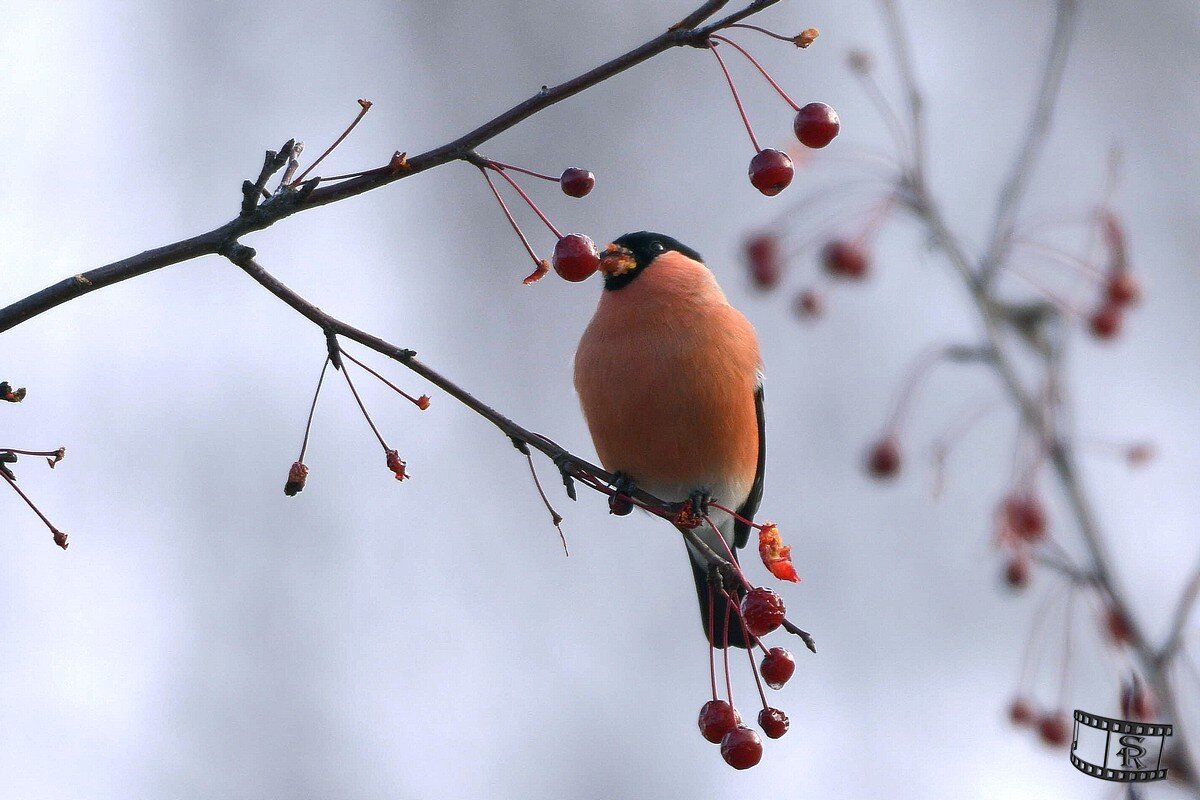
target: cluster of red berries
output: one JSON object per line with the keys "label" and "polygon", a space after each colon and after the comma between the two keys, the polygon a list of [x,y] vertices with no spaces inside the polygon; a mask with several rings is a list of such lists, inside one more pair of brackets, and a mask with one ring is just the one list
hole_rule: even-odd
{"label": "cluster of red berries", "polygon": [[[598,271],[600,260],[598,249],[591,238],[581,233],[562,234],[509,173],[513,171],[558,184],[563,193],[574,198],[583,198],[591,192],[595,184],[595,177],[590,171],[576,167],[567,168],[557,177],[488,159],[479,168],[507,219],[536,266],[534,271],[523,279],[526,286],[540,280],[552,267],[559,276],[574,283],[585,280]],[[538,256],[491,179],[489,172],[496,172],[516,191],[556,238],[552,261],[548,262]]]}
{"label": "cluster of red berries", "polygon": [[1023,589],[1029,584],[1032,570],[1032,549],[1045,539],[1048,528],[1048,516],[1041,500],[1031,487],[1013,490],[1001,500],[996,513],[997,544],[1007,555],[1004,570],[1004,581],[1012,589]]}
{"label": "cluster of red berries", "polygon": [[[792,676],[795,670],[795,662],[790,652],[780,647],[766,648],[759,639],[778,628],[785,620],[785,606],[779,595],[768,588],[756,587],[746,592],[739,604],[731,594],[725,594],[735,612],[748,646],[747,653],[762,705],[756,721],[764,734],[771,739],[779,739],[789,730],[789,719],[784,712],[768,704],[762,683],[773,689],[780,689]],[[724,621],[726,640],[723,648],[726,700],[718,697],[714,654],[715,646],[710,640],[709,656],[712,698],[702,706],[697,720],[702,737],[720,747],[722,758],[735,769],[747,769],[758,764],[762,757],[762,741],[754,730],[742,724],[741,714],[733,705],[728,658],[728,627],[731,622],[727,617]],[[710,631],[714,640],[718,629],[712,623],[712,592],[723,590],[710,588]],[[759,665],[755,666],[752,648],[756,645],[762,650],[763,656]]]}
{"label": "cluster of red berries", "polygon": [[317,402],[327,370],[331,364],[342,373],[361,413],[384,451],[386,467],[399,482],[410,477],[406,463],[399,456],[397,450],[390,448],[372,419],[350,376],[343,358],[355,364],[423,411],[430,406],[430,398],[426,395],[415,397],[401,389],[379,373],[344,350],[331,337],[329,345],[330,350],[325,359],[311,404],[299,456],[289,469],[283,493],[289,497],[299,494],[305,487],[309,471],[304,459],[313,422]]}
{"label": "cluster of red berries", "polygon": [[1067,715],[1063,710],[1038,711],[1029,699],[1021,696],[1012,701],[1009,710],[1009,717],[1012,723],[1018,727],[1034,727],[1041,741],[1051,747],[1059,748],[1067,745],[1071,737],[1071,726]]}
{"label": "cluster of red berries", "polygon": [[[793,159],[784,151],[760,146],[728,68],[719,50],[720,46],[727,45],[737,51],[751,63],[795,113],[793,120],[793,132],[798,142],[806,147],[816,149],[826,147],[840,131],[840,118],[834,109],[824,103],[812,102],[802,106],[793,101],[768,72],[746,49],[724,36],[712,35],[708,43],[723,73],[755,152],[748,169],[749,180],[756,189],[766,196],[776,196],[790,184],[794,176]],[[801,36],[789,37],[754,28],[775,38],[793,42],[802,47]]]}
{"label": "cluster of red berries", "polygon": [[1100,213],[1101,230],[1108,253],[1109,259],[1099,304],[1091,313],[1088,319],[1088,327],[1093,336],[1101,340],[1112,340],[1121,333],[1125,312],[1141,298],[1141,285],[1132,273],[1128,263],[1125,235],[1119,220],[1111,211],[1105,210]]}

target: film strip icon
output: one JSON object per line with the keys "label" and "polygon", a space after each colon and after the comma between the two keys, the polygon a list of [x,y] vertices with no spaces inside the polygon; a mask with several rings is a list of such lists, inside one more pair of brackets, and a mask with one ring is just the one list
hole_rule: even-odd
{"label": "film strip icon", "polygon": [[1164,779],[1168,771],[1161,764],[1166,737],[1172,736],[1173,725],[1126,721],[1093,714],[1076,709],[1074,713],[1074,727],[1070,758],[1072,764],[1083,773],[1100,779],[1117,782],[1150,782]]}

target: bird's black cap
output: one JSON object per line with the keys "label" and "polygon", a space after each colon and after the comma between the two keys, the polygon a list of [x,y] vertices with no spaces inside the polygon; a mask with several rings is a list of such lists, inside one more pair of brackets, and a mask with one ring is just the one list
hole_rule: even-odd
{"label": "bird's black cap", "polygon": [[605,290],[615,290],[622,288],[632,282],[661,254],[673,251],[678,252],[698,262],[703,263],[703,258],[698,252],[670,236],[650,231],[639,231],[625,234],[614,240],[610,246],[615,245],[618,253],[625,253],[632,257],[634,263],[632,267],[616,274],[609,273],[605,275]]}

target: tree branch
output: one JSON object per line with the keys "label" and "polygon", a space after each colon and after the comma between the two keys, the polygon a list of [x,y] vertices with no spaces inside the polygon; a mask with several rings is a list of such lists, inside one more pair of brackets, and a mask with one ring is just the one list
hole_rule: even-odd
{"label": "tree branch", "polygon": [[[371,191],[451,161],[477,159],[472,149],[545,109],[602,82],[668,50],[678,47],[705,47],[710,34],[774,5],[780,0],[757,0],[704,27],[700,25],[719,11],[728,0],[708,0],[678,23],[645,43],[597,67],[554,87],[545,87],[536,94],[453,141],[413,157],[393,159],[393,164],[326,186],[318,186],[320,178],[309,181],[299,187],[285,186],[259,205],[247,208],[235,219],[211,231],[155,249],[65,279],[0,310],[0,333],[84,294],[177,263],[220,252],[251,232],[262,230],[291,215]],[[247,182],[243,200],[256,199],[265,182],[272,159],[292,150],[287,145],[278,153],[269,153],[259,184]]]}

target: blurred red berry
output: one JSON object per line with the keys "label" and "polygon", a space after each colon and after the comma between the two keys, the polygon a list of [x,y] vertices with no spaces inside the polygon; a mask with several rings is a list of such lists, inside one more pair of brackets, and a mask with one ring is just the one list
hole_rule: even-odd
{"label": "blurred red berry", "polygon": [[1108,279],[1106,287],[1106,294],[1109,303],[1120,306],[1129,305],[1139,301],[1141,294],[1140,282],[1127,270],[1111,273]]}
{"label": "blurred red berry", "polygon": [[1107,635],[1111,642],[1117,645],[1127,645],[1132,637],[1131,627],[1127,618],[1120,610],[1110,605],[1105,608],[1104,622]]}
{"label": "blurred red berry", "polygon": [[798,111],[794,120],[794,132],[800,142],[810,148],[822,148],[829,144],[837,135],[840,129],[840,118],[834,109],[824,103],[813,102],[804,106]]}
{"label": "blurred red berry", "polygon": [[898,441],[894,436],[888,435],[874,444],[868,452],[866,464],[869,473],[874,477],[880,479],[890,479],[897,474],[901,465],[901,453]]}
{"label": "blurred red berry", "polygon": [[785,615],[785,606],[781,597],[772,590],[764,587],[754,587],[743,597],[740,608],[748,630],[753,636],[760,637],[778,628],[783,622]]}
{"label": "blurred red berry", "polygon": [[742,770],[750,768],[756,765],[760,762],[762,754],[762,743],[757,733],[747,727],[738,727],[725,735],[721,742],[721,755],[728,764],[736,769]]}
{"label": "blurred red berry", "polygon": [[797,296],[795,302],[795,310],[798,315],[805,318],[816,318],[821,316],[824,312],[824,304],[822,295],[816,290],[809,288],[801,291]]}
{"label": "blurred red berry", "polygon": [[1036,495],[1026,492],[1015,492],[1006,497],[1002,504],[1002,512],[1007,529],[1024,541],[1035,542],[1044,537],[1047,527],[1047,515],[1041,502]]}
{"label": "blurred red berry", "polygon": [[869,267],[869,257],[865,249],[859,245],[848,240],[836,239],[827,243],[824,247],[821,254],[821,262],[826,272],[833,276],[849,279],[861,279],[866,277]]}
{"label": "blurred red berry", "polygon": [[1012,723],[1019,727],[1027,727],[1033,723],[1035,716],[1035,711],[1030,701],[1023,697],[1017,697],[1012,702],[1009,709],[1009,718]]}
{"label": "blurred red berry", "polygon": [[1029,584],[1031,573],[1031,565],[1029,559],[1020,555],[1009,560],[1005,566],[1004,577],[1006,584],[1013,589],[1023,589]]}
{"label": "blurred red berry", "polygon": [[1139,467],[1144,465],[1150,461],[1155,457],[1155,449],[1153,444],[1146,442],[1131,444],[1127,449],[1125,455],[1127,463],[1132,467]]}
{"label": "blurred red berry", "polygon": [[704,704],[699,714],[698,725],[703,737],[711,743],[720,743],[726,734],[736,729],[741,721],[740,715],[728,702],[721,700],[710,700]]}
{"label": "blurred red berry", "polygon": [[769,233],[761,233],[750,236],[745,243],[745,254],[752,281],[759,289],[772,289],[778,284],[781,274],[781,268],[778,237]]}
{"label": "blurred red berry", "polygon": [[565,170],[560,177],[560,186],[563,192],[569,196],[577,198],[581,198],[589,194],[595,184],[595,179],[593,173],[581,168],[572,167]]}
{"label": "blurred red berry", "polygon": [[1070,738],[1070,728],[1065,715],[1060,712],[1054,712],[1043,715],[1038,721],[1038,735],[1044,743],[1053,747],[1061,747],[1066,745]]}
{"label": "blurred red berry", "polygon": [[754,156],[749,166],[749,177],[753,186],[766,196],[776,196],[791,183],[794,173],[793,161],[785,152],[768,148],[762,150]]}
{"label": "blurred red berry", "polygon": [[600,262],[598,251],[594,243],[588,236],[581,234],[569,234],[559,239],[555,247],[552,261],[554,269],[558,275],[568,281],[577,282],[585,280],[598,270]]}
{"label": "blurred red berry", "polygon": [[777,739],[783,736],[787,731],[789,727],[789,720],[785,713],[777,709],[770,707],[762,709],[758,716],[758,721],[759,725],[767,736],[772,739]]}
{"label": "blurred red berry", "polygon": [[763,679],[771,689],[780,689],[791,678],[795,670],[795,662],[793,656],[786,649],[779,647],[773,647],[765,654],[760,664],[760,672]]}
{"label": "blurred red berry", "polygon": [[1120,332],[1122,326],[1123,316],[1121,306],[1111,302],[1106,302],[1094,311],[1089,319],[1089,328],[1094,337],[1103,340],[1110,340],[1115,338]]}

